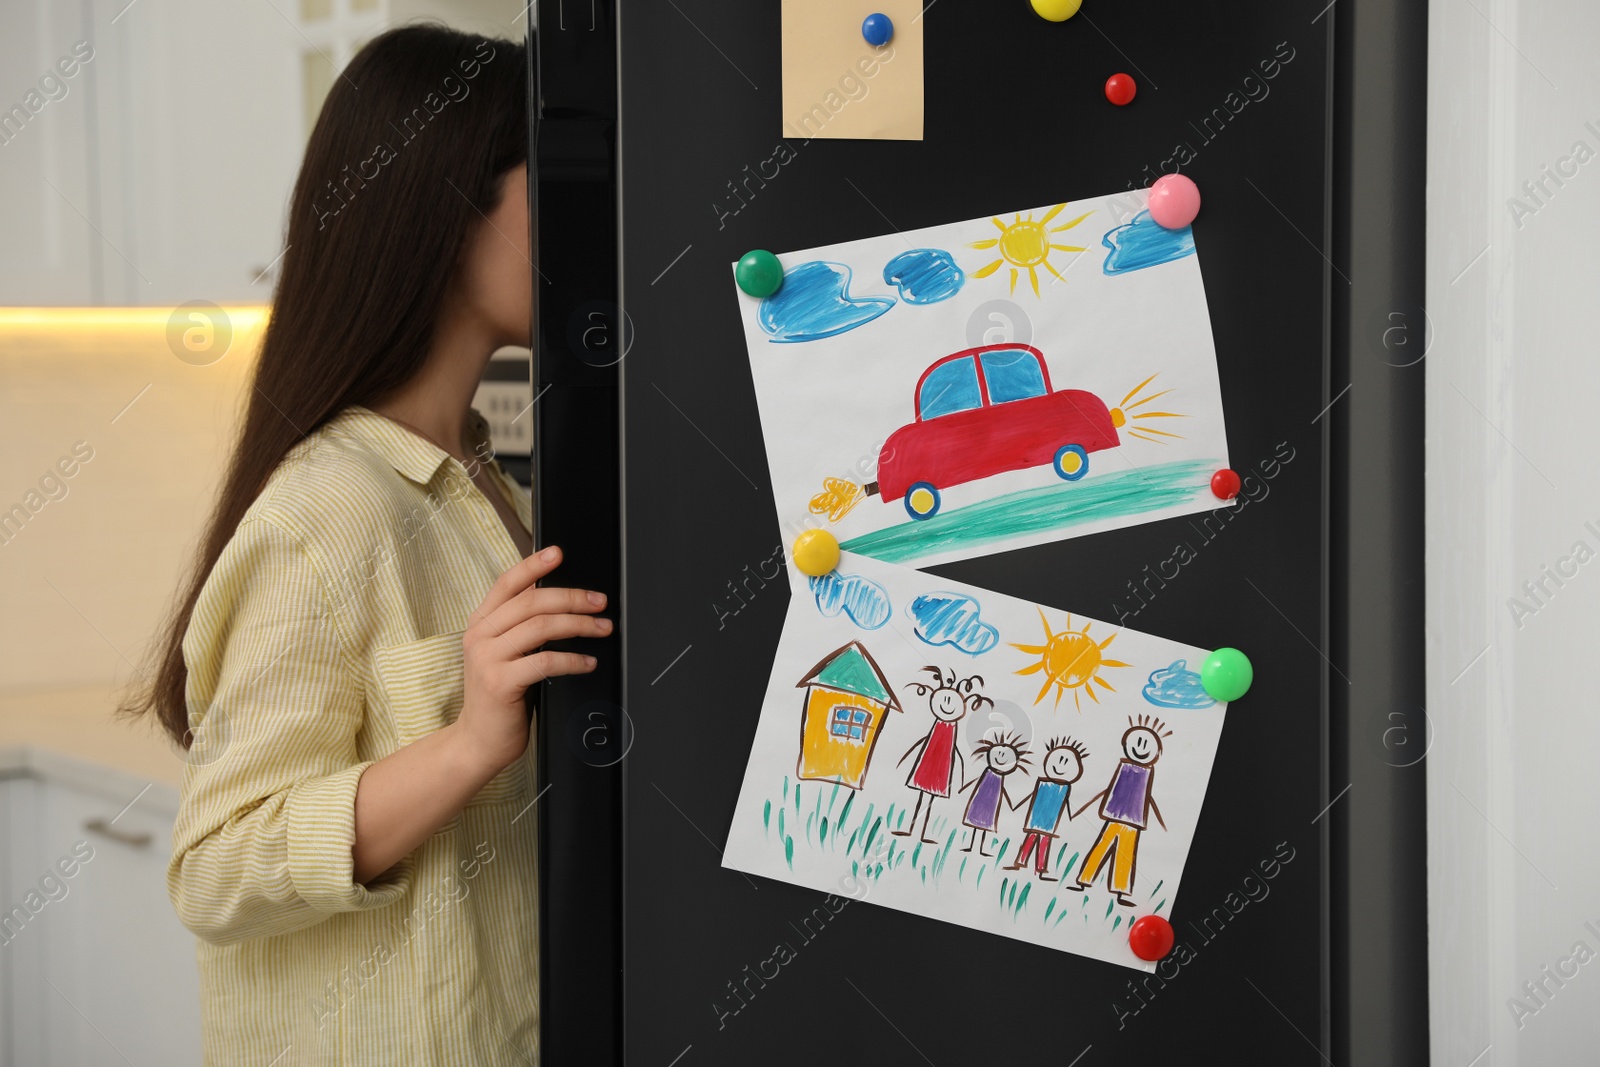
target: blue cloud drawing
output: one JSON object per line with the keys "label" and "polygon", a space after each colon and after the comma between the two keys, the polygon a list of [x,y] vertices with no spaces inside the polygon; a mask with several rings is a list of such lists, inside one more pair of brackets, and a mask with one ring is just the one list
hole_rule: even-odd
{"label": "blue cloud drawing", "polygon": [[1216,702],[1204,691],[1199,673],[1186,669],[1186,661],[1181,659],[1172,663],[1169,667],[1152,672],[1142,692],[1148,702],[1161,707],[1177,709],[1195,709],[1213,706]]}
{"label": "blue cloud drawing", "polygon": [[1191,227],[1169,230],[1155,223],[1147,209],[1138,213],[1131,222],[1114,228],[1102,237],[1102,245],[1110,250],[1103,263],[1104,274],[1111,275],[1128,272],[1176,260],[1195,253],[1195,247]]}
{"label": "blue cloud drawing", "polygon": [[967,595],[948,592],[937,592],[918,596],[911,603],[909,613],[916,622],[915,633],[918,638],[931,645],[948,645],[975,657],[991,649],[1000,641],[996,627],[980,619],[980,604]]}
{"label": "blue cloud drawing", "polygon": [[826,617],[836,617],[841,611],[852,621],[864,629],[878,629],[887,622],[891,614],[891,607],[888,595],[883,587],[870,579],[857,575],[848,575],[834,571],[825,575],[808,578],[819,611]]}
{"label": "blue cloud drawing", "polygon": [[882,276],[885,283],[897,286],[901,299],[911,305],[933,304],[947,299],[959,293],[967,277],[956,264],[950,253],[937,249],[915,249],[898,254],[885,265]]}
{"label": "blue cloud drawing", "polygon": [[824,261],[809,261],[785,271],[782,284],[777,293],[762,300],[758,312],[758,320],[763,330],[772,335],[774,342],[804,342],[833,336],[863,325],[888,311],[897,301],[888,297],[850,297],[848,289],[853,274],[849,266]]}

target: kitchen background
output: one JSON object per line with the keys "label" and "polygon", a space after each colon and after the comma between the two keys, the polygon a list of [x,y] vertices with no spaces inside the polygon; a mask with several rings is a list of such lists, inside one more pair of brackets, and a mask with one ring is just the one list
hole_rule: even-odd
{"label": "kitchen background", "polygon": [[[519,41],[529,18],[516,0],[3,0],[0,4],[0,803],[0,1065],[199,1063],[198,1000],[193,937],[176,921],[163,881],[183,759],[161,735],[111,718],[116,698],[138,669],[192,551],[227,456],[283,249],[284,211],[307,136],[333,78],[367,39],[393,25],[421,17]],[[527,349],[497,352],[475,403],[492,421],[497,455],[526,484],[532,423]],[[182,334],[210,330],[199,356],[184,347]]]}

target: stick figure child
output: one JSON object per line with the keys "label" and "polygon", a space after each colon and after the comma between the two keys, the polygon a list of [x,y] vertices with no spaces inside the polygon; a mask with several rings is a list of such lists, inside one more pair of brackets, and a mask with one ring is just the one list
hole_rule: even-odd
{"label": "stick figure child", "polygon": [[1098,838],[1083,862],[1076,885],[1067,887],[1078,892],[1094,883],[1108,860],[1112,862],[1109,887],[1121,905],[1132,907],[1136,904],[1129,896],[1134,882],[1138,838],[1152,812],[1164,831],[1166,826],[1153,796],[1154,766],[1163,750],[1161,736],[1172,736],[1160,720],[1141,714],[1136,724],[1130,716],[1130,727],[1123,735],[1121,743],[1124,754],[1107,788],[1089,800],[1073,814],[1080,814],[1096,801],[1103,799],[1099,811],[1104,824]]}
{"label": "stick figure child", "polygon": [[926,799],[927,807],[920,839],[925,843],[938,844],[926,835],[934,798],[950,796],[956,765],[961,765],[961,779],[965,778],[964,760],[957,746],[957,724],[969,710],[975,711],[984,704],[993,704],[992,700],[972,690],[983,683],[983,677],[975,675],[958,681],[953,670],[946,677],[936,665],[923,668],[934,675],[937,685],[918,682],[908,683],[920,696],[928,695],[930,708],[936,721],[925,736],[908,749],[898,762],[897,767],[921,749],[906,784],[918,792],[916,805],[906,829],[890,831],[899,836],[909,836]]}
{"label": "stick figure child", "polygon": [[996,830],[1000,806],[1003,800],[1011,810],[1020,804],[1021,798],[1013,800],[1006,789],[1006,778],[1020,768],[1027,766],[1028,750],[1018,734],[997,735],[979,741],[974,750],[975,757],[984,761],[987,765],[978,777],[962,786],[962,792],[973,789],[963,819],[965,825],[973,829],[968,843],[961,851],[970,852],[976,843],[981,856],[993,855],[984,850],[988,835]]}
{"label": "stick figure child", "polygon": [[1024,826],[1026,834],[1014,862],[1006,866],[1005,870],[1019,870],[1027,863],[1030,853],[1036,850],[1035,865],[1037,875],[1041,881],[1058,881],[1060,876],[1048,874],[1049,859],[1061,816],[1067,809],[1071,786],[1083,774],[1083,761],[1090,755],[1081,743],[1069,737],[1048,740],[1041,775],[1031,795]]}

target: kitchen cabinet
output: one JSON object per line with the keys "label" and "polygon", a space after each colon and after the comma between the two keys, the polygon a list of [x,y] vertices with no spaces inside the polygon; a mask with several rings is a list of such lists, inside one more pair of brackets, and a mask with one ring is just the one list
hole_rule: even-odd
{"label": "kitchen cabinet", "polygon": [[218,4],[195,0],[149,3],[103,0],[69,4],[34,1],[8,5],[0,25],[0,68],[9,74],[0,96],[0,202],[6,205],[6,240],[0,243],[0,306],[170,306],[200,298],[226,306],[269,302],[286,227],[285,212],[309,131],[338,72],[367,40],[388,27],[416,18],[440,19],[465,30],[518,38],[525,30],[517,0],[301,0],[297,3]]}
{"label": "kitchen cabinet", "polygon": [[34,748],[0,751],[0,1018],[0,1067],[200,1063],[199,998],[194,936],[179,923],[167,896],[164,878],[177,799],[175,789]]}

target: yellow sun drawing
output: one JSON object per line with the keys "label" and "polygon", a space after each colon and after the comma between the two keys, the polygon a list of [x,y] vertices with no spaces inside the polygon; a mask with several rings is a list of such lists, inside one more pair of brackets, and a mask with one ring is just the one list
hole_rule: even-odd
{"label": "yellow sun drawing", "polygon": [[[1098,673],[1102,667],[1128,667],[1128,663],[1104,658],[1103,651],[1117,635],[1113,633],[1102,642],[1097,642],[1087,634],[1093,623],[1088,623],[1080,630],[1071,630],[1071,618],[1069,613],[1066,630],[1053,634],[1041,608],[1040,615],[1045,631],[1045,645],[1011,644],[1023,652],[1040,656],[1039,661],[1014,672],[1020,676],[1045,671],[1046,679],[1035,700],[1036,705],[1040,703],[1052,684],[1057,687],[1056,706],[1067,691],[1081,688],[1094,702],[1099,703],[1092,685],[1098,684],[1108,691],[1117,692]],[[1074,692],[1075,705],[1081,710],[1079,694]]]}
{"label": "yellow sun drawing", "polygon": [[[1139,412],[1134,410],[1174,390],[1166,389],[1138,399],[1133,399],[1159,375],[1153,374],[1132,389],[1122,400],[1118,406],[1111,409],[1109,413],[1113,426],[1119,429],[1129,424],[1130,420],[1142,420],[1164,418],[1185,418],[1189,415],[1167,411],[1149,411]],[[1130,435],[1152,442],[1166,444],[1161,438],[1182,438],[1183,435],[1136,423],[1127,428]]]}
{"label": "yellow sun drawing", "polygon": [[1032,211],[1025,220],[1019,211],[1011,224],[1006,224],[997,217],[991,219],[1001,232],[999,237],[974,242],[970,246],[976,249],[998,248],[1001,257],[973,272],[972,277],[984,278],[993,274],[1003,265],[1010,263],[1010,293],[1014,295],[1020,271],[1026,269],[1036,297],[1040,294],[1037,268],[1042,266],[1061,280],[1066,280],[1049,261],[1050,251],[1083,252],[1085,247],[1052,243],[1050,234],[1074,227],[1093,211],[1054,227],[1047,226],[1067,205],[1063,203],[1052,207],[1039,222],[1032,220]]}

